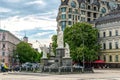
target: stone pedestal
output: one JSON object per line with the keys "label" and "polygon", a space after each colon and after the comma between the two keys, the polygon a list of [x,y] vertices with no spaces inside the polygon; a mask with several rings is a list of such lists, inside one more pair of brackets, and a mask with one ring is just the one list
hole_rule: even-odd
{"label": "stone pedestal", "polygon": [[72,65],[72,59],[71,58],[63,57],[62,61],[62,65],[65,66],[71,67]]}
{"label": "stone pedestal", "polygon": [[42,57],[41,62],[43,66],[47,66],[48,62],[48,59],[47,58],[43,58]]}
{"label": "stone pedestal", "polygon": [[41,67],[40,68],[41,72],[44,72],[45,68],[46,65],[47,67],[48,63],[48,59],[46,58],[42,58],[41,61]]}
{"label": "stone pedestal", "polygon": [[65,54],[65,49],[63,48],[57,48],[56,51],[56,57],[55,61],[58,65],[60,68],[62,65],[62,58]]}

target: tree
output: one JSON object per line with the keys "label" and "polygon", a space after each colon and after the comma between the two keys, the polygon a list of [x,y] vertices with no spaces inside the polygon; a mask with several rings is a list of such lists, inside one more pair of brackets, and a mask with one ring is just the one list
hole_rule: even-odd
{"label": "tree", "polygon": [[21,42],[17,45],[16,50],[14,54],[14,55],[18,55],[18,57],[21,63],[30,62],[40,62],[41,54],[31,47],[28,43],[24,42]]}
{"label": "tree", "polygon": [[53,52],[56,53],[57,43],[57,35],[53,35],[52,38],[52,44]]}
{"label": "tree", "polygon": [[99,46],[97,37],[98,31],[97,29],[92,27],[90,24],[86,23],[78,23],[74,24],[74,25],[70,27],[66,27],[64,31],[64,41],[68,43],[70,46],[71,57],[72,57],[74,61],[80,61],[78,62],[82,61],[84,55],[85,62],[86,61],[95,61],[93,60],[97,59],[98,55],[98,52],[100,48],[100,44]]}

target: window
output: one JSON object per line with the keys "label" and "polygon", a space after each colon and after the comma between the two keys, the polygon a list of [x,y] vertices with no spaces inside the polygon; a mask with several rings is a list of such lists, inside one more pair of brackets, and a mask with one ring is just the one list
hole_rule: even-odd
{"label": "window", "polygon": [[5,52],[2,52],[2,56],[5,56]]}
{"label": "window", "polygon": [[64,30],[66,26],[66,22],[64,21],[61,22],[62,30]]}
{"label": "window", "polygon": [[109,59],[109,61],[112,62],[112,56],[110,54]]}
{"label": "window", "polygon": [[80,18],[80,16],[78,16],[78,21]]}
{"label": "window", "polygon": [[106,49],[106,43],[103,43],[103,49]]}
{"label": "window", "polygon": [[91,8],[88,4],[88,8],[90,11]]}
{"label": "window", "polygon": [[103,58],[105,62],[106,60],[106,56],[104,54]]}
{"label": "window", "polygon": [[93,17],[96,18],[97,18],[97,13],[93,13]]}
{"label": "window", "polygon": [[62,7],[64,8],[61,8],[61,12],[66,12],[66,7]]}
{"label": "window", "polygon": [[85,15],[85,11],[81,10],[81,14],[84,15]]}
{"label": "window", "polygon": [[87,15],[89,17],[91,17],[91,12],[88,12]]}
{"label": "window", "polygon": [[68,18],[72,18],[71,13],[70,15],[69,13]]}
{"label": "window", "polygon": [[97,7],[94,7],[94,11],[98,10],[97,9]]}
{"label": "window", "polygon": [[119,60],[119,56],[117,54],[115,57],[115,61],[118,62]]}
{"label": "window", "polygon": [[5,40],[5,35],[3,33],[3,37],[2,40]]}
{"label": "window", "polygon": [[92,20],[89,18],[87,18],[87,21],[90,22]]}
{"label": "window", "polygon": [[118,42],[115,42],[115,48],[118,49]]}
{"label": "window", "polygon": [[74,14],[73,16],[73,21],[74,19]]}
{"label": "window", "polygon": [[104,31],[103,33],[103,37],[106,37],[106,33]]}
{"label": "window", "polygon": [[118,30],[116,30],[115,33],[116,36],[118,36]]}
{"label": "window", "polygon": [[4,43],[2,48],[5,48],[5,44]]}
{"label": "window", "polygon": [[76,9],[75,8],[75,13],[78,14],[78,10]]}
{"label": "window", "polygon": [[66,19],[66,14],[62,14],[61,19]]}
{"label": "window", "polygon": [[110,41],[109,45],[109,49],[112,49],[112,43]]}
{"label": "window", "polygon": [[77,22],[77,16],[76,14],[75,19]]}
{"label": "window", "polygon": [[72,22],[70,21],[68,21],[68,25],[72,25]]}
{"label": "window", "polygon": [[81,17],[81,21],[85,21],[85,17]]}
{"label": "window", "polygon": [[109,35],[111,38],[112,34],[112,31],[109,31]]}
{"label": "window", "polygon": [[71,13],[72,12],[72,8],[69,8],[69,12]]}
{"label": "window", "polygon": [[85,9],[85,4],[83,3],[82,2],[80,7],[83,9]]}

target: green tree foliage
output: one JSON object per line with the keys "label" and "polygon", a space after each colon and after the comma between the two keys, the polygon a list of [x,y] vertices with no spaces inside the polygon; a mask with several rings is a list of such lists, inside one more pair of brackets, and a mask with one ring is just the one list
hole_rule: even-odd
{"label": "green tree foliage", "polygon": [[90,24],[86,23],[78,23],[74,24],[74,25],[70,27],[66,27],[66,29],[64,31],[64,41],[68,43],[70,45],[70,49],[71,57],[72,57],[74,61],[82,61],[83,55],[84,52],[84,57],[85,61],[92,61],[96,59],[97,59],[99,48],[100,50],[100,46],[99,46],[97,37],[98,31],[97,29],[92,27]]}
{"label": "green tree foliage", "polygon": [[41,54],[34,49],[32,48],[31,47],[28,43],[24,42],[20,42],[17,46],[14,56],[17,55],[18,55],[18,57],[21,63],[30,62],[40,62]]}
{"label": "green tree foliage", "polygon": [[57,35],[53,35],[52,38],[52,42],[53,52],[56,53],[57,43]]}

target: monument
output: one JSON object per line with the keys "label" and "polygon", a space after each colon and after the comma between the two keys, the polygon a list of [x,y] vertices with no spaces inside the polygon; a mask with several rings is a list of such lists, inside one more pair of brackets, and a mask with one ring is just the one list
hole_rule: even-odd
{"label": "monument", "polygon": [[60,68],[62,65],[62,57],[64,57],[65,52],[63,38],[63,32],[61,28],[59,28],[57,36],[57,43],[58,47],[56,49],[56,57],[55,61],[58,65]]}
{"label": "monument", "polygon": [[69,44],[67,43],[65,43],[65,56],[63,58],[63,66],[70,67],[71,69],[72,64],[72,60],[70,56],[70,51]]}
{"label": "monument", "polygon": [[43,54],[41,60],[42,66],[41,67],[43,71],[44,69],[44,67],[47,66],[48,62],[47,53],[47,51],[48,53],[47,48],[45,44],[42,50]]}

